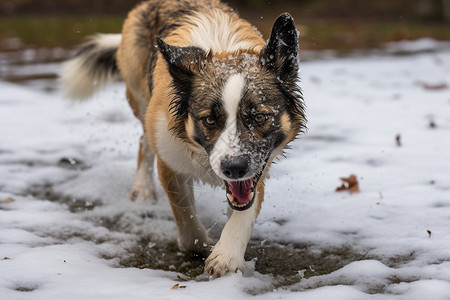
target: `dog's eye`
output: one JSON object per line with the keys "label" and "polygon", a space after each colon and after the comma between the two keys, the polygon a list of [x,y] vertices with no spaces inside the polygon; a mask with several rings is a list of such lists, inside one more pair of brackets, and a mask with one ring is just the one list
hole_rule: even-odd
{"label": "dog's eye", "polygon": [[254,120],[257,124],[261,124],[266,120],[266,116],[263,114],[258,114],[254,116]]}
{"label": "dog's eye", "polygon": [[208,116],[204,118],[204,123],[209,127],[214,127],[216,125],[216,121],[214,117],[210,116]]}

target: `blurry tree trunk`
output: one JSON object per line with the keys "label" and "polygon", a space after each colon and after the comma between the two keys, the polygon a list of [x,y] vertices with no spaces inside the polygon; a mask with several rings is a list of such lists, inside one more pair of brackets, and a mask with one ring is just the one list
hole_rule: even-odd
{"label": "blurry tree trunk", "polygon": [[442,0],[443,8],[443,15],[444,19],[446,22],[450,22],[450,0]]}
{"label": "blurry tree trunk", "polygon": [[419,13],[423,16],[430,19],[435,20],[450,22],[450,0],[421,0],[419,9]]}

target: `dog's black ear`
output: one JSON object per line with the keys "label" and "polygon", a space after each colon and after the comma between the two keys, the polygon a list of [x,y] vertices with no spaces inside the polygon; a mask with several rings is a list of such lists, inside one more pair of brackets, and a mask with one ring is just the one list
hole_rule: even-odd
{"label": "dog's black ear", "polygon": [[298,63],[298,36],[294,21],[292,17],[287,12],[277,18],[272,29],[271,36],[261,51],[260,60],[261,64],[276,75],[278,80],[279,88],[287,98],[287,104],[295,126],[300,129],[304,128],[305,117],[304,114],[304,107],[302,93],[298,85],[298,72],[299,68]]}
{"label": "dog's black ear", "polygon": [[294,21],[290,14],[284,13],[277,18],[273,26],[270,38],[263,49],[262,48],[260,59],[261,63],[271,71],[275,72],[279,78],[283,81],[289,80],[291,78],[297,78],[298,68],[298,36]]}
{"label": "dog's black ear", "polygon": [[171,76],[175,78],[188,76],[189,77],[193,75],[193,70],[195,66],[199,64],[200,60],[205,56],[205,51],[197,47],[180,47],[167,44],[162,38],[156,36],[156,41],[159,49],[168,64],[168,68]]}
{"label": "dog's black ear", "polygon": [[189,99],[191,95],[193,86],[193,81],[196,75],[194,70],[198,69],[202,60],[206,55],[205,51],[197,47],[180,47],[167,44],[164,40],[159,37],[156,37],[156,41],[159,49],[166,61],[167,62],[168,70],[173,80],[172,84],[175,97],[171,104],[171,112],[180,117],[186,116],[189,103]]}

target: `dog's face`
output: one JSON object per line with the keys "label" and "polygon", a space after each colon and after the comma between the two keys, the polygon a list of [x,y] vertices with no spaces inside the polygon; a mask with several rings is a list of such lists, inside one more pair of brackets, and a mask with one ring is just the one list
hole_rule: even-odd
{"label": "dog's face", "polygon": [[222,53],[218,55],[212,54],[195,47],[179,47],[171,46],[157,38],[159,48],[168,63],[168,68],[173,80],[173,89],[174,99],[170,106],[176,120],[171,129],[181,138],[203,149],[207,153],[211,167],[217,176],[224,180],[229,204],[234,210],[245,210],[252,206],[256,193],[256,186],[268,163],[274,156],[281,153],[285,147],[304,127],[305,122],[301,94],[297,85],[298,77],[298,65],[297,56],[298,44],[297,33],[292,18],[286,13],[278,18],[274,25],[270,39],[260,53],[245,50],[235,53]]}

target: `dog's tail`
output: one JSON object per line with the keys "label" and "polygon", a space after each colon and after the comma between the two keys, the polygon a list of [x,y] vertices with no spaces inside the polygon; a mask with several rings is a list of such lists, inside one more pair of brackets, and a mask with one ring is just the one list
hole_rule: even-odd
{"label": "dog's tail", "polygon": [[60,76],[63,92],[68,98],[82,100],[90,97],[98,90],[102,88],[106,85],[120,78],[120,74],[117,66],[116,55],[121,39],[121,34],[99,34],[90,37],[82,47],[74,58],[64,63],[60,71]]}

